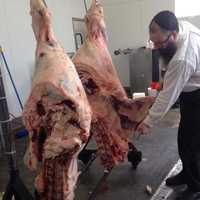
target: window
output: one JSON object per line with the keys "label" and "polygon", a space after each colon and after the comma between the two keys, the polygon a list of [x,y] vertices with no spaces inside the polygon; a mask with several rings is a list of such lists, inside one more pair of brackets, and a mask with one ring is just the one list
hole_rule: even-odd
{"label": "window", "polygon": [[182,17],[195,16],[200,15],[200,0],[175,0],[175,12],[177,17]]}

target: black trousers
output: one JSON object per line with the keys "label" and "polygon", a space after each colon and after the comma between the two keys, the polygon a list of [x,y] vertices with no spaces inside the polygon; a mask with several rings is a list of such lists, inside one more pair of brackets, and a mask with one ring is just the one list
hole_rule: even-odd
{"label": "black trousers", "polygon": [[178,135],[178,149],[181,161],[182,161],[183,165],[183,171],[182,171],[187,184],[192,190],[196,191],[200,191],[200,89],[192,92],[182,92],[180,96],[180,106],[181,118],[179,126]]}

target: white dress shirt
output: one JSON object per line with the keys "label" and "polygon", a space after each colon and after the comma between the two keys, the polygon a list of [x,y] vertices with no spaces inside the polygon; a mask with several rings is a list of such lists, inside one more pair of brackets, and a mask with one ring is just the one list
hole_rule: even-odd
{"label": "white dress shirt", "polygon": [[160,92],[155,102],[152,107],[149,111],[149,115],[145,118],[144,123],[151,127],[157,124],[165,115],[178,98],[181,92],[190,92],[195,90],[200,89],[200,30],[196,28],[196,27],[189,23],[184,21],[179,21],[179,31],[177,41],[177,50],[175,54],[169,63],[166,67],[166,71],[163,82],[163,88]]}

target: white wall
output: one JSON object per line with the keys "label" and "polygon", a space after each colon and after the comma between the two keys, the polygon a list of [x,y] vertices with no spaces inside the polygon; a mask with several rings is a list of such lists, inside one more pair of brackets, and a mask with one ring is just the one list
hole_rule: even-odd
{"label": "white wall", "polygon": [[[152,17],[160,10],[165,9],[174,10],[174,0],[161,1],[159,0],[101,0],[104,7],[106,23],[107,25],[109,40],[109,47],[115,64],[119,73],[120,78],[124,86],[129,86],[129,64],[127,56],[113,56],[113,50],[120,48],[136,48],[145,45],[148,38],[148,24]],[[34,67],[34,61],[35,41],[31,27],[31,18],[29,15],[29,0],[22,0],[18,1],[8,0],[0,0],[0,43],[3,47],[5,55],[18,90],[23,103],[25,102],[30,92],[31,78]],[[85,9],[84,0],[46,0],[49,7],[52,12],[54,30],[58,39],[59,39],[67,52],[73,52],[75,49],[72,25],[72,17],[83,18],[85,13]],[[10,112],[18,117],[21,113],[21,111],[9,79],[4,67],[3,69],[2,69],[5,81],[6,93]],[[0,58],[0,64],[2,64],[2,60]]]}
{"label": "white wall", "polygon": [[200,8],[199,10],[200,5],[200,1],[198,0],[191,0],[187,1],[179,0],[175,0],[175,12],[177,17],[178,17],[195,16],[200,15]]}
{"label": "white wall", "polygon": [[200,15],[198,16],[188,17],[178,18],[181,20],[185,20],[191,23],[200,29]]}
{"label": "white wall", "polygon": [[199,7],[200,5],[200,1],[198,0],[183,1],[181,0],[175,0],[175,13],[179,20],[184,20],[188,21],[193,24],[199,28],[200,28],[200,11]]}
{"label": "white wall", "polygon": [[174,0],[168,0],[164,1],[158,0],[101,0],[104,7],[105,17],[108,32],[109,40],[109,44],[110,52],[112,53],[112,57],[118,71],[121,80],[124,86],[129,86],[129,64],[127,56],[114,56],[113,53],[115,49],[122,48],[120,49],[129,48],[137,48],[145,45],[148,38],[148,26],[153,16],[158,12],[162,10],[169,10],[174,11],[175,7],[175,3]]}
{"label": "white wall", "polygon": [[[31,27],[31,18],[29,14],[29,0],[0,0],[0,45],[2,45],[5,55],[18,90],[23,103],[25,102],[30,92],[31,78],[34,66],[34,61],[35,41],[33,33]],[[57,37],[61,42],[67,53],[68,52],[73,52],[75,48],[72,26],[72,17],[82,18],[85,13],[85,8],[83,0],[46,0],[49,7],[52,12],[53,22],[54,29]],[[9,107],[9,111],[14,115],[19,116],[21,112],[17,99],[15,95],[9,79],[4,67],[2,68],[6,93]],[[0,59],[0,63],[2,67],[2,59]]]}

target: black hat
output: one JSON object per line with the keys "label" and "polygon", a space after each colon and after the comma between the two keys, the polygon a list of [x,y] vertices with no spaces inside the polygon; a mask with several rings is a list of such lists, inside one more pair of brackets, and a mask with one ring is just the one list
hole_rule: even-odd
{"label": "black hat", "polygon": [[179,29],[178,21],[174,13],[170,11],[165,10],[167,11],[162,11],[158,13],[158,14],[154,16],[150,24],[150,26],[153,21],[156,23],[162,28],[169,31],[177,31],[178,33]]}

